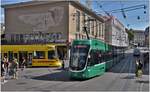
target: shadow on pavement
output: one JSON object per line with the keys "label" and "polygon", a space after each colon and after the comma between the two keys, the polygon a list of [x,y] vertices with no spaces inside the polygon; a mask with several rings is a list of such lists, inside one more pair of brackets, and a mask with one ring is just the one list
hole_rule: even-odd
{"label": "shadow on pavement", "polygon": [[137,83],[147,83],[148,85],[149,81],[150,80],[136,80]]}
{"label": "shadow on pavement", "polygon": [[23,85],[28,83],[25,82],[21,82],[17,83],[17,85]]}
{"label": "shadow on pavement", "polygon": [[78,81],[80,80],[76,80],[70,79],[69,74],[69,72],[67,71],[58,71],[60,72],[55,72],[50,74],[40,75],[42,76],[31,77],[31,79],[38,80],[51,81],[58,81],[69,82]]}
{"label": "shadow on pavement", "polygon": [[[128,57],[126,57],[123,59],[119,61],[120,62],[114,65],[112,65],[114,66],[110,68],[107,72],[118,73],[126,73],[135,74],[135,72],[136,66],[135,68],[136,64],[135,66],[136,62],[135,64],[136,57],[133,56],[133,53],[127,53],[126,56],[132,56],[128,59],[126,58]],[[149,75],[149,63],[147,63],[143,68],[143,75]],[[122,69],[123,67],[123,71],[121,71]],[[130,67],[128,66],[133,65]],[[130,63],[131,61],[132,63],[133,64]],[[127,61],[127,66],[126,64]],[[142,56],[141,57],[142,59]],[[142,61],[143,63],[143,60]]]}
{"label": "shadow on pavement", "polygon": [[135,75],[130,75],[132,76],[128,76],[121,78],[124,79],[135,79]]}

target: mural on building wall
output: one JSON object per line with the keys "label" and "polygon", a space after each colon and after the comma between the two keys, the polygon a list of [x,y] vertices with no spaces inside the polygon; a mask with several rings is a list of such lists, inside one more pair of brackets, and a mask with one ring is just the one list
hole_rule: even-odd
{"label": "mural on building wall", "polygon": [[48,10],[47,12],[43,13],[28,14],[20,15],[19,18],[20,20],[27,24],[31,25],[33,29],[33,31],[47,31],[49,27],[54,27],[60,25],[61,22],[63,18],[64,13],[64,9],[65,8],[61,7],[56,6],[58,7],[53,7]]}
{"label": "mural on building wall", "polygon": [[40,42],[65,42],[66,40],[62,37],[64,37],[62,33],[60,32],[56,33],[44,33],[30,34],[24,34],[24,41],[27,42],[33,41]]}
{"label": "mural on building wall", "polygon": [[27,43],[51,43],[49,42],[55,43],[53,42],[58,43],[65,43],[66,41],[67,40],[63,37],[65,37],[63,33],[62,32],[50,33],[34,32],[36,33],[26,34],[7,34],[6,36],[11,38],[10,42],[13,43],[17,42],[15,43],[22,43],[20,44]]}

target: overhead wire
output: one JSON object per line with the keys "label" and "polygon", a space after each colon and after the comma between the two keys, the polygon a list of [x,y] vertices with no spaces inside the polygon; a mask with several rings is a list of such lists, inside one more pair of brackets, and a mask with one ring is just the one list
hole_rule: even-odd
{"label": "overhead wire", "polygon": [[95,1],[98,5],[101,10],[108,16],[110,16],[110,13],[104,10],[102,5],[99,3],[101,1],[97,2],[99,1]]}

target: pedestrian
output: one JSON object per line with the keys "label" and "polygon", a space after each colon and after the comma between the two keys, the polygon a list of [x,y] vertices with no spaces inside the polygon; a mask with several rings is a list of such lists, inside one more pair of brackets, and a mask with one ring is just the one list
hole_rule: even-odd
{"label": "pedestrian", "polygon": [[23,71],[26,67],[26,60],[24,56],[22,59],[21,70]]}
{"label": "pedestrian", "polygon": [[62,68],[64,71],[65,66],[64,68],[64,60],[62,60]]}
{"label": "pedestrian", "polygon": [[62,69],[65,69],[65,65],[67,60],[67,56],[64,52],[63,54],[62,63]]}
{"label": "pedestrian", "polygon": [[135,74],[136,72],[136,77],[138,77],[142,76],[142,72],[143,74],[142,69],[143,65],[141,61],[142,60],[136,60],[136,70]]}
{"label": "pedestrian", "polygon": [[14,64],[14,73],[13,77],[14,79],[18,79],[18,74],[19,64],[17,58],[14,58],[13,62]]}
{"label": "pedestrian", "polygon": [[7,56],[4,56],[3,62],[4,66],[3,65],[4,69],[4,76],[5,78],[8,77],[9,73],[8,75],[8,71],[9,67],[8,69],[9,64]]}
{"label": "pedestrian", "polygon": [[17,79],[17,75],[18,67],[18,62],[16,58],[14,58],[10,63],[9,67],[10,71],[9,69],[9,75],[12,76],[13,79]]}
{"label": "pedestrian", "polygon": [[5,79],[4,78],[4,74],[5,72],[4,67],[4,63],[5,62],[1,61],[1,80],[3,83]]}

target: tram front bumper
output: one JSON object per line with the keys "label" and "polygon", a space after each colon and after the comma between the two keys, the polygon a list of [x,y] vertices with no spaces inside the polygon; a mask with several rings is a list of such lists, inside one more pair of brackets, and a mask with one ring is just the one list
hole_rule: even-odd
{"label": "tram front bumper", "polygon": [[70,77],[74,79],[87,79],[86,74],[83,72],[70,72]]}

